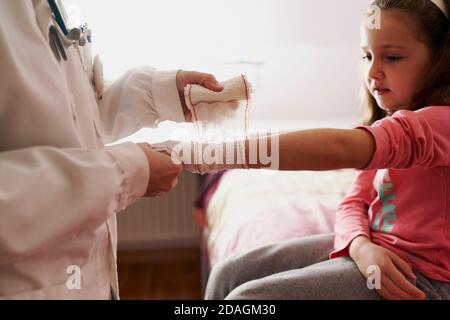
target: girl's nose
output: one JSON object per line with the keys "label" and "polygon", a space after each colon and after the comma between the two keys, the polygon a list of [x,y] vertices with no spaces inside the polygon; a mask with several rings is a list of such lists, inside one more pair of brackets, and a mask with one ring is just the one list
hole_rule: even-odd
{"label": "girl's nose", "polygon": [[368,68],[368,73],[367,75],[369,79],[374,80],[379,80],[384,78],[384,73],[381,65],[379,61],[374,60],[370,65]]}

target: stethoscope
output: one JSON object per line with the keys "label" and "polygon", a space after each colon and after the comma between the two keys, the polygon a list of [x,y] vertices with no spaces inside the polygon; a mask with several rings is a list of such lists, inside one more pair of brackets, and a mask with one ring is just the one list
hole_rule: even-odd
{"label": "stethoscope", "polygon": [[67,55],[65,47],[65,44],[70,45],[69,46],[73,44],[81,46],[85,46],[87,42],[91,43],[91,30],[87,28],[87,24],[83,25],[78,28],[76,27],[69,30],[68,29],[60,9],[58,5],[55,0],[48,0],[48,3],[51,9],[53,17],[64,35],[64,39],[60,35],[60,33],[54,25],[50,26],[49,31],[49,35],[50,45],[58,61],[62,58],[65,62],[67,59]]}

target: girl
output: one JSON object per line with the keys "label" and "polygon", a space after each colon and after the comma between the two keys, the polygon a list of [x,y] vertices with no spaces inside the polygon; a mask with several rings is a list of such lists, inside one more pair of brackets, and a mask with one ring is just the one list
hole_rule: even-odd
{"label": "girl", "polygon": [[[381,14],[381,28],[376,29],[363,25],[361,34],[365,98],[365,104],[369,112],[365,125],[352,130],[323,129],[302,131],[279,136],[280,170],[328,170],[346,168],[355,168],[361,170],[346,198],[338,207],[335,234],[319,235],[267,246],[229,259],[212,270],[206,292],[206,299],[450,299],[450,45],[448,12],[449,0],[375,0],[372,5],[379,7]],[[251,168],[262,168],[261,164],[246,164]],[[248,159],[249,141],[246,150]]]}

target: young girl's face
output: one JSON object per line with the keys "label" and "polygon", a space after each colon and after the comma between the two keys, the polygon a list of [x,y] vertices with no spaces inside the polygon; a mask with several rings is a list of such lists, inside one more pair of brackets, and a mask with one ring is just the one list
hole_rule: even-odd
{"label": "young girl's face", "polygon": [[398,110],[406,110],[411,108],[416,94],[422,89],[425,77],[431,66],[432,56],[432,51],[419,37],[415,20],[406,12],[397,9],[381,10],[381,29],[369,29],[364,22],[361,34],[361,45],[363,57],[363,70],[367,87],[381,108],[389,112],[394,112]]}

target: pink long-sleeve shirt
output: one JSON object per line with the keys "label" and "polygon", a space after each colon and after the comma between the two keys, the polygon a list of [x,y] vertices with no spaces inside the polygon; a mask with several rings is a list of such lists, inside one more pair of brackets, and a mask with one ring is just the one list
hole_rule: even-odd
{"label": "pink long-sleeve shirt", "polygon": [[368,237],[374,243],[392,251],[404,259],[417,271],[434,280],[450,282],[450,106],[437,106],[424,108],[417,111],[398,111],[393,116],[379,121],[368,127],[357,127],[372,133],[376,143],[376,148],[372,161],[358,176],[343,202],[338,206],[335,230],[335,250],[330,254],[330,258],[349,256],[348,249],[352,240],[361,235]]}

